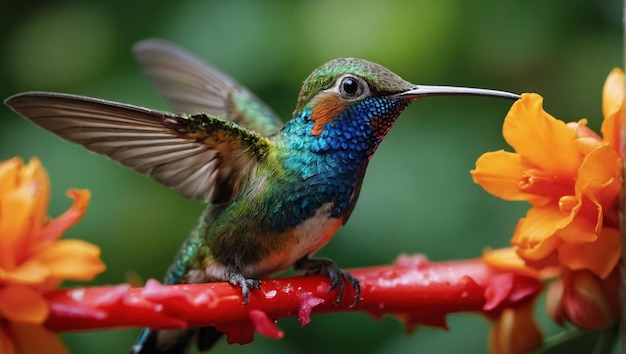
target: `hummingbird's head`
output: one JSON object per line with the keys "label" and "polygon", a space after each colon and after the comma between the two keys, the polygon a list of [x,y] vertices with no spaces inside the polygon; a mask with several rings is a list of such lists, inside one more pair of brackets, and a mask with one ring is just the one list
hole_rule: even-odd
{"label": "hummingbird's head", "polygon": [[363,59],[351,58],[340,58],[329,61],[312,72],[304,82],[297,101],[296,113],[303,109],[304,107],[319,102],[320,96],[325,97],[333,96],[338,102],[351,103],[369,97],[384,97],[409,90],[416,86],[380,65]]}
{"label": "hummingbird's head", "polygon": [[391,71],[380,65],[366,60],[354,58],[339,58],[330,61],[313,71],[305,81],[299,95],[294,117],[306,113],[312,125],[310,132],[312,136],[320,136],[329,122],[336,129],[342,128],[349,129],[368,127],[375,142],[379,142],[406,106],[417,98],[436,95],[477,95],[516,99],[520,96],[506,92],[460,87],[436,86],[427,86],[412,84]]}

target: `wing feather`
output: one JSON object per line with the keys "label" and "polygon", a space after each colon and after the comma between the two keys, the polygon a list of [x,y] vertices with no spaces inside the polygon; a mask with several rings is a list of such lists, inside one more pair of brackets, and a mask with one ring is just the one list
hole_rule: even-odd
{"label": "wing feather", "polygon": [[137,43],[133,49],[134,55],[148,77],[152,80],[159,91],[172,105],[176,111],[189,114],[204,113],[222,118],[236,123],[246,128],[254,130],[266,136],[270,135],[278,130],[283,124],[275,113],[245,87],[232,78],[179,47],[167,41],[156,39],[149,39]]}
{"label": "wing feather", "polygon": [[39,126],[56,134],[65,139],[79,144],[92,151],[106,156],[141,173],[147,174],[162,184],[175,189],[185,197],[198,198],[217,204],[226,202],[234,195],[265,156],[272,142],[259,134],[218,118],[206,115],[178,115],[120,103],[74,95],[40,92],[29,92],[10,97],[4,102],[18,113]]}

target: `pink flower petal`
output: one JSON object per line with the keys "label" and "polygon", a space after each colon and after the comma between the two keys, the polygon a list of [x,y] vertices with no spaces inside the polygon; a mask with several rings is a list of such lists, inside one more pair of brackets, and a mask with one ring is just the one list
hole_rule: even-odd
{"label": "pink flower petal", "polygon": [[155,302],[171,301],[173,303],[180,303],[191,304],[192,300],[189,294],[182,289],[178,288],[174,288],[163,285],[155,279],[149,279],[146,283],[143,289],[142,294],[147,300]]}
{"label": "pink flower petal", "polygon": [[492,310],[497,307],[503,302],[507,299],[513,288],[515,275],[512,273],[505,273],[493,276],[486,287],[485,292],[486,303],[484,304],[483,309],[484,311],[488,311]]}
{"label": "pink flower petal", "polygon": [[310,292],[304,292],[298,294],[298,298],[300,303],[298,314],[298,319],[302,327],[311,322],[310,314],[313,308],[318,305],[324,303],[323,299],[315,296]]}
{"label": "pink flower petal", "polygon": [[284,332],[277,327],[275,321],[271,320],[264,311],[258,310],[249,310],[249,316],[253,324],[255,329],[259,334],[272,339],[282,339],[284,336]]}
{"label": "pink flower petal", "polygon": [[130,286],[127,284],[122,284],[116,286],[110,290],[101,294],[97,297],[93,299],[94,306],[101,307],[112,306],[122,302],[130,289]]}

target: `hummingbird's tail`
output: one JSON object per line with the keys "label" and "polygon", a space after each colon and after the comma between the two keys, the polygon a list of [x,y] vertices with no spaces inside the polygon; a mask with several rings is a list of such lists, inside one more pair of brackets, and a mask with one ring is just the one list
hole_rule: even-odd
{"label": "hummingbird's tail", "polygon": [[213,327],[200,327],[181,330],[158,330],[144,329],[128,354],[186,354],[190,346],[195,337],[197,347],[199,351],[205,351],[209,349],[221,338],[222,334]]}

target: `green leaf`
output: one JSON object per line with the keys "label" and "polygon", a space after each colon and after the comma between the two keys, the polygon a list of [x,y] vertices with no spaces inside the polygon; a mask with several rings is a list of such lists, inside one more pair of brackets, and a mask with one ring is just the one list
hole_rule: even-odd
{"label": "green leaf", "polygon": [[616,345],[618,337],[618,325],[603,331],[593,331],[578,329],[575,328],[561,332],[546,339],[543,347],[534,353],[540,354],[581,353],[604,354],[612,353]]}

